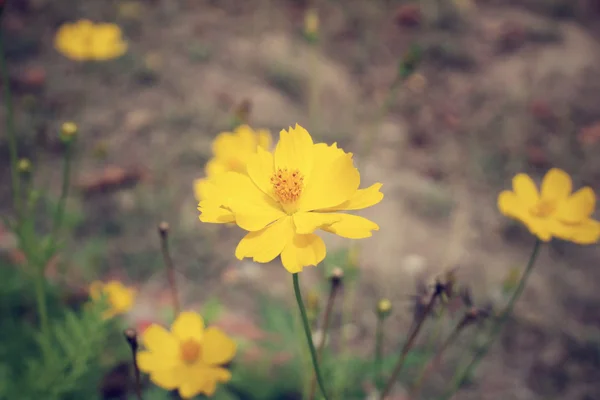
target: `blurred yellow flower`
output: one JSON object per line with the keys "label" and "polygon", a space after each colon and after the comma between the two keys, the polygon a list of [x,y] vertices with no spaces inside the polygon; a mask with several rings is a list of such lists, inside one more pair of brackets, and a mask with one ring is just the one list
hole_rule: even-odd
{"label": "blurred yellow flower", "polygon": [[549,241],[554,237],[580,244],[591,244],[597,242],[600,237],[600,222],[591,218],[595,208],[595,194],[591,188],[585,187],[572,194],[572,182],[570,176],[565,172],[559,169],[554,168],[549,170],[543,179],[540,193],[533,180],[526,174],[517,174],[512,181],[513,191],[502,191],[498,198],[498,208],[505,215],[520,221],[527,226],[531,233],[535,235],[542,241]]}
{"label": "blurred yellow flower", "polygon": [[236,352],[236,343],[219,329],[215,327],[209,327],[205,329],[202,317],[194,312],[182,312],[173,323],[170,332],[158,325],[154,324],[147,328],[142,335],[142,342],[147,351],[138,352],[137,359],[140,370],[150,374],[150,378],[154,384],[168,390],[178,389],[182,398],[191,398],[199,394],[210,396],[214,394],[218,382],[228,382],[231,378],[231,373],[222,366],[232,360]]}
{"label": "blurred yellow flower", "polygon": [[108,319],[120,314],[123,314],[129,311],[133,306],[136,293],[135,289],[129,288],[123,285],[121,282],[113,280],[106,283],[98,281],[92,282],[89,289],[90,296],[93,301],[98,301],[104,297],[107,301],[108,309],[103,314],[103,319]]}
{"label": "blurred yellow flower", "polygon": [[227,219],[224,214],[234,218],[237,225],[250,232],[238,243],[235,254],[239,260],[250,256],[255,262],[266,263],[280,255],[283,266],[291,273],[300,272],[305,266],[316,265],[324,259],[326,250],[323,240],[313,232],[319,229],[344,237],[356,239],[370,237],[373,230],[379,230],[378,224],[359,216],[336,212],[364,209],[382,201],[381,184],[377,183],[365,189],[358,189],[360,182],[360,174],[353,164],[352,153],[346,153],[335,144],[329,146],[323,143],[314,144],[311,136],[303,127],[297,125],[288,131],[282,130],[278,144],[272,153],[259,147],[257,153],[250,156],[247,163],[247,175],[236,172],[223,173],[211,180],[211,190],[199,205],[200,221],[212,223],[223,223]]}
{"label": "blurred yellow flower", "polygon": [[211,186],[209,179],[224,172],[233,171],[245,174],[247,161],[256,152],[259,147],[268,150],[271,148],[272,137],[269,131],[264,129],[260,129],[255,131],[247,125],[240,125],[232,132],[221,132],[215,139],[212,145],[213,158],[206,164],[206,174],[207,178],[199,179],[194,182],[194,190],[196,199],[200,201],[208,197],[206,193],[211,191]]}
{"label": "blurred yellow flower", "polygon": [[319,18],[317,10],[315,8],[311,8],[306,11],[304,21],[304,34],[309,37],[314,38],[318,35],[319,27]]}
{"label": "blurred yellow flower", "polygon": [[62,25],[58,30],[55,36],[54,41],[55,48],[66,57],[76,61],[83,61],[92,60],[101,61],[113,59],[119,57],[125,53],[127,49],[127,44],[123,39],[120,27],[111,23],[101,23],[95,24],[88,20],[81,20],[74,23],[67,23]]}

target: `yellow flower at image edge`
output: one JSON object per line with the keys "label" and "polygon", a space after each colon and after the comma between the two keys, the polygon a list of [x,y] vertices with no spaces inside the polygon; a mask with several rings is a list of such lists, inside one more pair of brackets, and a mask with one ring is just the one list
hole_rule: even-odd
{"label": "yellow flower at image edge", "polygon": [[316,265],[324,259],[326,252],[325,243],[314,232],[319,229],[347,238],[356,239],[370,237],[373,230],[379,230],[378,225],[360,216],[337,212],[362,209],[378,203],[382,200],[381,184],[377,183],[365,189],[359,189],[360,174],[354,166],[351,153],[346,153],[335,144],[330,146],[323,143],[314,144],[311,136],[303,127],[297,125],[287,131],[281,131],[279,141],[273,153],[260,148],[248,159],[247,174],[228,172],[211,179],[205,199],[199,203],[200,221],[214,223],[234,222],[249,233],[238,244],[235,254],[239,260],[250,256],[255,262],[267,263],[280,255],[283,266],[291,273],[300,272],[305,266]]}
{"label": "yellow flower at image edge", "polygon": [[240,125],[232,132],[223,132],[218,135],[213,142],[212,147],[213,158],[206,165],[206,179],[199,179],[194,182],[194,190],[196,199],[200,201],[206,197],[205,192],[211,189],[206,189],[209,179],[223,173],[233,171],[246,174],[246,166],[250,157],[256,153],[259,147],[267,150],[271,147],[272,138],[270,132],[264,129],[260,129],[255,131],[247,125]]}
{"label": "yellow flower at image edge", "polygon": [[512,182],[513,190],[500,193],[498,200],[498,208],[505,215],[520,221],[527,226],[531,233],[535,235],[542,241],[549,241],[554,237],[580,244],[592,244],[598,241],[600,237],[600,222],[591,218],[594,211],[596,198],[592,189],[588,187],[582,188],[572,194],[572,182],[570,176],[564,171],[555,168],[548,171],[543,180],[539,192],[533,180],[526,174],[519,174],[514,177]]}
{"label": "yellow flower at image edge", "polygon": [[190,398],[200,394],[210,396],[214,394],[217,383],[230,381],[231,373],[222,366],[232,360],[236,352],[236,343],[219,329],[215,327],[209,327],[205,329],[203,320],[201,316],[192,312],[182,312],[173,323],[170,332],[160,326],[153,324],[142,333],[142,342],[146,350],[138,353],[137,360],[140,370],[150,374],[150,378],[154,384],[168,390],[178,389],[181,398]]}
{"label": "yellow flower at image edge", "polygon": [[113,59],[122,56],[127,50],[127,44],[122,37],[122,32],[119,26],[111,23],[101,23],[95,24],[88,20],[81,20],[74,23],[67,23],[62,25],[58,30],[55,36],[54,41],[55,48],[66,57],[78,61],[83,61],[92,60],[101,61]]}
{"label": "yellow flower at image edge", "polygon": [[123,314],[129,311],[133,306],[136,292],[135,289],[129,288],[125,286],[119,281],[110,281],[106,283],[95,281],[90,286],[90,296],[93,301],[99,301],[104,295],[108,303],[108,309],[103,314],[103,319],[108,319],[120,314]]}

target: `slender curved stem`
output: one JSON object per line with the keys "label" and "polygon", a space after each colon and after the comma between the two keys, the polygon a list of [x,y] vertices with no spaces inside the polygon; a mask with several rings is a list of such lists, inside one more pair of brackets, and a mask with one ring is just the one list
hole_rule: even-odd
{"label": "slender curved stem", "polygon": [[[320,362],[326,341],[329,329],[332,312],[335,299],[336,295],[338,291],[338,287],[332,287],[329,295],[323,319],[322,335],[317,352],[317,358]],[[315,377],[312,378],[309,394],[308,400],[313,400],[315,395],[316,387],[316,381]]]}
{"label": "slender curved stem", "polygon": [[304,329],[312,359],[313,366],[317,381],[323,396],[325,400],[329,400],[326,393],[324,384],[319,365],[317,355],[313,341],[309,323],[305,307],[302,298],[299,283],[298,273],[294,273],[292,276],[295,295],[301,315]]}
{"label": "slender curved stem", "polygon": [[382,380],[383,380],[381,372],[382,368],[383,348],[384,328],[384,324],[385,318],[378,316],[376,328],[374,367],[374,371],[375,377],[374,382],[378,391],[383,384]]}
{"label": "slender curved stem", "polygon": [[469,364],[458,373],[453,380],[452,386],[443,397],[443,400],[450,400],[463,384],[466,379],[471,375],[497,338],[501,332],[502,328],[511,314],[515,304],[521,295],[526,285],[527,280],[531,273],[539,252],[541,245],[540,239],[536,239],[534,246],[527,265],[519,283],[503,312],[492,329],[492,332],[487,342],[476,352],[474,357]]}
{"label": "slender curved stem", "polygon": [[73,143],[69,142],[66,146],[66,152],[64,158],[62,174],[62,184],[60,198],[54,214],[52,230],[52,239],[55,243],[58,234],[62,226],[70,183],[70,173],[72,154],[72,149]]}

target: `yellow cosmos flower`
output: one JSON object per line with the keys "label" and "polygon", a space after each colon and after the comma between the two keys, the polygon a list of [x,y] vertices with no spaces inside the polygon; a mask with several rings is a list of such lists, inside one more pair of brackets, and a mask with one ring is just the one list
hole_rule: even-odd
{"label": "yellow cosmos flower", "polygon": [[150,378],[154,384],[168,390],[178,389],[181,398],[190,398],[200,394],[210,396],[214,394],[218,382],[228,382],[231,378],[230,372],[221,366],[232,360],[236,352],[236,343],[216,327],[209,327],[205,329],[203,320],[201,316],[192,312],[182,312],[173,323],[170,332],[158,325],[154,324],[147,328],[142,335],[142,342],[147,351],[138,352],[137,359],[140,370],[150,374]]}
{"label": "yellow cosmos flower", "polygon": [[279,141],[273,153],[259,147],[256,154],[252,155],[247,162],[247,174],[227,172],[212,179],[204,200],[199,203],[200,221],[212,223],[234,222],[249,232],[239,243],[235,252],[237,259],[251,257],[254,261],[262,263],[269,262],[280,255],[283,266],[291,273],[300,272],[305,266],[316,265],[324,259],[326,252],[325,243],[314,232],[319,229],[344,237],[356,239],[370,237],[373,230],[379,230],[378,225],[360,216],[336,212],[362,209],[378,203],[382,200],[381,184],[377,183],[365,189],[359,189],[360,174],[353,164],[352,153],[346,153],[335,144],[329,146],[323,143],[314,144],[310,134],[300,125],[287,131],[281,130]]}
{"label": "yellow cosmos flower", "polygon": [[200,201],[206,197],[205,193],[211,190],[209,182],[210,178],[225,172],[233,171],[246,174],[246,165],[250,157],[257,152],[257,148],[270,149],[272,140],[271,134],[268,130],[262,129],[255,131],[247,125],[240,125],[232,132],[222,132],[217,136],[212,145],[213,158],[206,164],[206,174],[207,178],[194,181],[194,190],[196,199]]}
{"label": "yellow cosmos flower", "polygon": [[591,244],[597,242],[600,237],[600,222],[591,218],[594,211],[596,198],[592,189],[587,186],[572,194],[572,182],[570,176],[565,172],[559,169],[550,169],[543,179],[540,193],[533,180],[527,174],[519,174],[514,177],[512,182],[513,190],[500,193],[498,200],[498,208],[504,215],[519,220],[527,226],[531,233],[537,236],[542,241],[549,241],[554,237],[580,244]]}
{"label": "yellow cosmos flower", "polygon": [[95,24],[88,20],[80,20],[79,22],[63,24],[58,30],[55,36],[54,43],[56,49],[66,57],[76,61],[81,61],[92,60],[101,61],[113,59],[119,57],[125,53],[127,49],[127,44],[122,38],[122,34],[121,29],[117,25],[110,23],[101,23]]}
{"label": "yellow cosmos flower", "polygon": [[106,298],[109,307],[103,314],[103,319],[109,319],[119,314],[123,314],[129,311],[133,306],[136,293],[135,289],[129,288],[123,285],[121,282],[112,280],[106,283],[96,281],[91,284],[89,290],[90,296],[93,301],[99,301],[102,297]]}

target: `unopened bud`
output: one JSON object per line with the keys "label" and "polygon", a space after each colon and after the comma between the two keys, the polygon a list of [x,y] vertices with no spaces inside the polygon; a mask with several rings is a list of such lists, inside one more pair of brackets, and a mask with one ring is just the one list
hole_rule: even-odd
{"label": "unopened bud", "polygon": [[392,305],[389,299],[381,299],[377,304],[377,309],[376,309],[378,317],[382,319],[387,318],[390,314],[392,309]]}
{"label": "unopened bud", "polygon": [[340,287],[342,283],[344,274],[342,269],[338,267],[337,267],[335,268],[334,268],[330,276],[330,281],[332,289],[336,289]]}
{"label": "unopened bud", "polygon": [[125,337],[133,353],[136,353],[139,346],[138,340],[137,338],[137,334],[136,330],[132,328],[127,328],[124,332]]}
{"label": "unopened bud", "polygon": [[319,17],[316,8],[311,8],[305,13],[304,26],[304,33],[305,37],[309,42],[313,42],[317,41],[319,32]]}
{"label": "unopened bud", "polygon": [[76,136],[78,132],[78,128],[76,124],[73,122],[68,121],[62,124],[60,132],[60,137],[63,142],[67,143],[72,141]]}
{"label": "unopened bud", "polygon": [[169,229],[169,225],[167,222],[163,221],[164,222],[159,223],[158,228],[159,233],[162,237],[166,237],[168,233]]}
{"label": "unopened bud", "polygon": [[22,158],[18,161],[17,166],[17,168],[20,173],[24,174],[28,174],[30,173],[32,169],[32,165],[30,160],[26,158]]}

